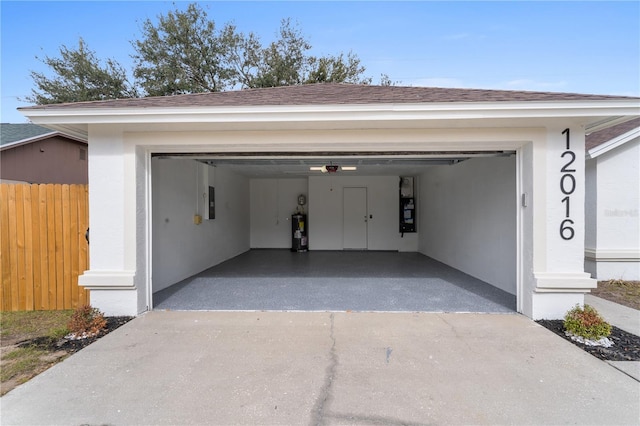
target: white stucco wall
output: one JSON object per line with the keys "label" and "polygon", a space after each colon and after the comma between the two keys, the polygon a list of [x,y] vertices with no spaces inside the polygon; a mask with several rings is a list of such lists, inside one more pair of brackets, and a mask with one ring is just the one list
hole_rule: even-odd
{"label": "white stucco wall", "polygon": [[298,196],[302,194],[308,197],[308,182],[307,178],[273,179],[268,178],[260,179],[250,179],[250,248],[291,248],[291,215],[296,211]]}
{"label": "white stucco wall", "polygon": [[[210,267],[244,252],[249,249],[249,182],[247,178],[222,168],[214,168],[193,160],[174,160],[152,159],[152,230],[152,272],[153,292],[158,291]],[[204,220],[198,225],[194,224],[194,216],[197,212],[203,216],[205,203],[200,200],[206,188],[203,188],[203,176],[207,176],[208,183],[215,188],[216,216],[214,220]]]}
{"label": "white stucco wall", "polygon": [[587,161],[586,227],[587,233],[585,239],[585,269],[599,280],[619,279],[632,280],[640,280],[640,138],[636,138]]}
{"label": "white stucco wall", "polygon": [[367,230],[368,250],[388,250],[417,251],[417,238],[415,234],[406,234],[401,240],[399,230],[399,176],[357,176],[324,175],[309,177],[309,218],[309,249],[314,250],[343,250],[343,187],[367,187],[367,213],[372,216],[367,223]]}
{"label": "white stucco wall", "polygon": [[[559,234],[559,229],[566,217],[560,185],[563,175],[566,122],[561,120],[544,127],[512,127],[348,130],[232,131],[183,130],[164,131],[155,126],[141,127],[138,132],[128,132],[113,124],[90,125],[89,130],[90,183],[91,269],[80,276],[80,284],[91,290],[91,303],[109,315],[134,315],[142,311],[141,293],[148,292],[151,272],[157,276],[155,253],[152,265],[150,260],[152,237],[151,224],[157,225],[155,218],[147,217],[150,206],[151,153],[288,152],[300,150],[300,141],[304,141],[305,149],[323,152],[367,149],[379,152],[407,151],[486,150],[517,150],[518,199],[524,193],[527,197],[527,207],[516,207],[517,228],[521,230],[516,248],[521,254],[522,264],[516,266],[520,284],[517,310],[532,318],[561,318],[572,305],[583,302],[583,293],[596,284],[584,271],[584,179],[584,131],[578,124],[571,127],[571,148],[575,154],[575,190],[571,195],[571,215],[576,237],[566,241]],[[418,249],[417,234],[408,234],[401,240],[398,231],[398,176],[355,178],[322,175],[309,179],[309,216],[311,249],[342,249],[342,191],[336,191],[345,186],[368,187],[369,211],[374,217],[369,224],[369,249],[409,249],[413,242]],[[227,210],[238,215],[233,223],[215,232],[208,230],[213,224],[192,225],[196,194],[188,195],[183,230],[193,234],[198,246],[185,261],[190,265],[178,279],[208,267],[200,257],[204,253],[211,256],[211,264],[218,263],[211,251],[210,237],[218,247],[239,244],[240,249],[230,257],[250,247],[250,195],[248,179],[217,171],[213,173],[216,189],[217,212],[219,216],[227,209],[222,188],[232,188]],[[167,239],[164,249],[176,252],[184,249],[185,240],[178,234],[175,239]],[[189,169],[184,174],[177,172],[176,180],[195,187],[197,178]],[[419,190],[418,203],[419,215],[429,206]],[[421,234],[426,220],[419,216],[418,230]],[[331,225],[323,228],[315,225],[324,221]],[[321,229],[329,231],[321,234],[313,233]],[[419,189],[425,183],[418,179]]]}
{"label": "white stucco wall", "polygon": [[493,285],[512,294],[516,294],[516,170],[515,157],[505,158],[483,158],[471,159],[455,165],[430,167],[421,177],[420,203],[421,211],[419,215],[421,226],[419,249],[422,253]]}

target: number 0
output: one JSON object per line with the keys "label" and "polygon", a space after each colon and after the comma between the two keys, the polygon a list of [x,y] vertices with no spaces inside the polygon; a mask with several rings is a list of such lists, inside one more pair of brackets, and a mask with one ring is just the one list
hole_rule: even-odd
{"label": "number 0", "polygon": [[[560,184],[560,188],[563,194],[568,195],[572,194],[575,190],[576,186],[576,181],[573,175],[569,174],[565,174],[561,177]],[[569,180],[570,183],[567,185],[566,181]]]}

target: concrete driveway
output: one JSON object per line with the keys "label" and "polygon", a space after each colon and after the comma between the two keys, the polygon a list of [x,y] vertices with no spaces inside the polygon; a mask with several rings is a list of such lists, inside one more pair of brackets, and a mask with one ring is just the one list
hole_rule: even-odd
{"label": "concrete driveway", "polygon": [[430,424],[638,424],[640,420],[640,383],[520,315],[407,313],[182,312],[157,311],[142,315],[0,399],[2,425],[64,424],[69,425],[260,424],[313,425],[376,424],[395,425]]}

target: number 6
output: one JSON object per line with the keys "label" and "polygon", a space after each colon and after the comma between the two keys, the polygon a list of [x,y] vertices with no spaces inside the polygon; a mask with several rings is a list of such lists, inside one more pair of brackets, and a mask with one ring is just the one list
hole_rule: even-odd
{"label": "number 6", "polygon": [[570,240],[574,237],[575,233],[575,232],[572,226],[570,226],[574,224],[574,221],[570,219],[566,219],[561,222],[560,227],[560,235],[562,239],[566,240]]}

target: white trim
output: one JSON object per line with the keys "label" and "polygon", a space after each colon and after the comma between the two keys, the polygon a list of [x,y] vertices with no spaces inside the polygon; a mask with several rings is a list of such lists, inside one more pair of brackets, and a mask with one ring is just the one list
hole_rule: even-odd
{"label": "white trim", "polygon": [[546,272],[534,272],[534,278],[536,282],[535,292],[580,292],[584,293],[585,289],[596,288],[597,286],[597,281],[591,278],[590,274],[586,273],[568,273]]}
{"label": "white trim", "polygon": [[593,159],[628,142],[636,138],[640,137],[640,127],[637,127],[604,143],[601,144],[589,150],[586,155],[586,159]]}
{"label": "white trim", "polygon": [[135,275],[135,271],[97,270],[86,270],[84,274],[78,277],[78,284],[90,290],[113,290],[117,289],[122,290],[131,290],[136,289],[134,279]]}
{"label": "white trim", "polygon": [[607,249],[585,248],[584,254],[586,259],[596,261],[619,262],[636,262],[640,261],[640,249]]}
{"label": "white trim", "polygon": [[516,157],[515,161],[516,165],[516,208],[516,311],[521,314],[524,313],[523,286],[524,286],[523,269],[523,244],[524,240],[523,235],[523,210],[525,207],[522,201],[522,197],[526,195],[523,190],[522,174],[524,169],[523,161],[522,148],[516,149]]}
{"label": "white trim", "polygon": [[85,134],[87,125],[102,123],[108,124],[195,123],[234,123],[238,124],[255,123],[273,124],[309,122],[340,122],[387,121],[387,127],[392,127],[389,122],[394,121],[405,125],[407,121],[426,120],[474,120],[529,118],[542,118],[611,117],[638,116],[640,103],[637,99],[616,100],[523,102],[454,102],[402,104],[324,105],[248,106],[232,107],[219,106],[203,107],[164,107],[84,108],[80,105],[70,108],[19,109],[22,113],[35,123],[76,135]]}
{"label": "white trim", "polygon": [[146,226],[145,252],[146,278],[145,282],[147,302],[147,311],[153,311],[153,280],[152,276],[153,266],[152,262],[153,258],[152,247],[153,240],[152,219],[153,215],[152,206],[152,182],[151,151],[147,149],[144,154],[145,180],[144,186],[145,190],[146,214],[145,220]]}

